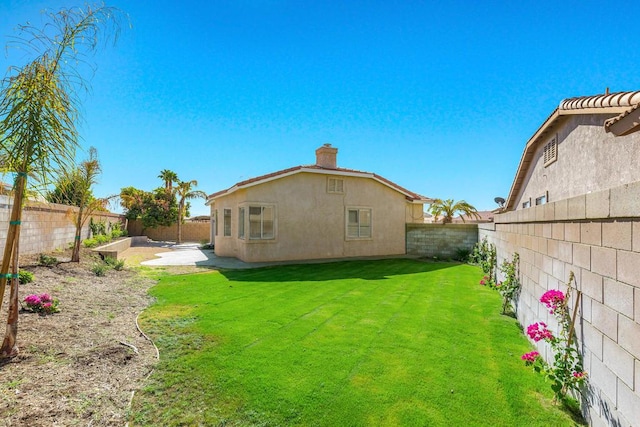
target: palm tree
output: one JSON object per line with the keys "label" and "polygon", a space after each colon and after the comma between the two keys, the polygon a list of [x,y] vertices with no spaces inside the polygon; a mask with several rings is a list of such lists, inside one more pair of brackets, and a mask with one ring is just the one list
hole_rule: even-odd
{"label": "palm tree", "polygon": [[97,178],[101,171],[101,167],[97,156],[97,152],[95,148],[91,147],[89,153],[89,158],[81,163],[78,167],[74,167],[63,173],[59,188],[62,195],[69,194],[73,196],[74,200],[74,205],[78,207],[76,214],[69,210],[69,214],[72,218],[76,226],[74,244],[72,252],[71,262],[80,262],[81,231],[87,220],[93,212],[105,210],[109,201],[113,197],[103,198],[94,198],[91,188],[97,182]]}
{"label": "palm tree", "polygon": [[193,189],[194,186],[195,188],[198,184],[196,180],[190,181],[179,181],[175,190],[178,197],[178,211],[177,234],[177,238],[176,242],[179,244],[182,243],[182,222],[183,222],[186,209],[186,201],[190,199],[201,198],[205,198],[208,196],[202,191]]}
{"label": "palm tree", "polygon": [[165,182],[165,191],[168,193],[172,193],[173,189],[173,183],[176,182],[180,182],[176,173],[170,170],[166,169],[165,169],[160,172],[160,175],[157,177],[161,179]]}
{"label": "palm tree", "polygon": [[457,212],[461,212],[460,218],[465,221],[464,216],[470,218],[474,217],[477,219],[481,218],[475,207],[463,200],[454,203],[453,199],[441,200],[443,199],[435,199],[431,205],[429,210],[432,215],[434,215],[436,222],[440,216],[442,219],[442,223],[444,224],[452,222],[454,216]]}
{"label": "palm tree", "polygon": [[57,170],[63,170],[73,164],[79,137],[75,125],[79,114],[77,92],[85,83],[75,66],[82,60],[83,48],[88,53],[96,50],[98,34],[104,25],[117,22],[114,18],[114,9],[106,7],[85,9],[64,9],[48,15],[51,20],[42,30],[27,25],[19,27],[22,34],[18,39],[18,44],[33,49],[39,56],[21,68],[16,67],[10,68],[10,75],[2,81],[0,92],[0,158],[2,162],[2,172],[15,172],[13,206],[0,271],[0,307],[2,302],[7,278],[11,279],[8,316],[5,337],[0,350],[0,358],[13,357],[19,352],[16,343],[18,319],[18,271],[20,223],[28,176],[43,185],[51,181]]}

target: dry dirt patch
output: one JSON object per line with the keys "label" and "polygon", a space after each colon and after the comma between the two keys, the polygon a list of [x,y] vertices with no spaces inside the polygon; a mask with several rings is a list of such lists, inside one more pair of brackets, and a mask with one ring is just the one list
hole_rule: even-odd
{"label": "dry dirt patch", "polygon": [[[135,320],[138,314],[152,302],[146,291],[156,282],[130,271],[109,270],[104,277],[98,277],[89,269],[96,260],[87,252],[82,255],[81,263],[63,262],[51,267],[38,266],[36,257],[23,260],[21,269],[32,271],[35,276],[34,282],[20,286],[20,301],[28,294],[46,292],[59,299],[61,312],[47,316],[24,312],[20,313],[18,334],[19,356],[0,366],[0,426],[124,426],[132,392],[140,388],[156,362],[156,349],[137,329]],[[0,315],[2,325],[6,321],[8,288]],[[68,259],[69,254],[53,254],[61,260]],[[144,252],[140,258],[152,258],[153,254]]]}

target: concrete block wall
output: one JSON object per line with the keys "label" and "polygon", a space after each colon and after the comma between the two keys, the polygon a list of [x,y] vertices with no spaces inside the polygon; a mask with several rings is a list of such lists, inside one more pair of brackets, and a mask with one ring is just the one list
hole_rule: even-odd
{"label": "concrete block wall", "polygon": [[406,224],[406,254],[428,257],[451,258],[455,257],[457,249],[463,249],[472,250],[478,240],[478,224]]}
{"label": "concrete block wall", "polygon": [[[141,220],[128,221],[127,229],[130,236],[137,236],[146,235],[150,239],[156,241],[176,241],[177,237],[177,224],[167,227],[143,228]],[[182,238],[183,242],[210,242],[210,229],[211,225],[210,221],[195,221],[193,222],[185,222],[182,226]]]}
{"label": "concrete block wall", "polygon": [[[75,235],[75,226],[73,222],[73,217],[78,208],[64,205],[36,202],[27,202],[23,209],[20,234],[20,253],[25,255],[43,253],[66,248],[73,243]],[[0,261],[6,241],[11,212],[12,200],[7,196],[2,195],[0,199]],[[93,215],[94,221],[103,221],[112,223],[123,222],[123,217],[117,214],[107,213]],[[90,237],[89,221],[87,220],[81,235],[83,239]]]}
{"label": "concrete block wall", "polygon": [[[606,190],[495,216],[494,224],[479,224],[479,240],[486,238],[496,245],[499,265],[517,251],[520,255],[520,268],[522,291],[517,306],[518,321],[525,327],[536,321],[553,322],[549,314],[539,302],[540,296],[549,289],[558,289],[565,292],[570,272],[575,274],[575,287],[582,292],[576,324],[577,339],[583,355],[585,369],[589,375],[588,391],[582,406],[591,426],[640,426],[640,182]],[[575,306],[577,292],[572,291],[571,306]],[[539,351],[549,357],[548,349],[540,347]]]}

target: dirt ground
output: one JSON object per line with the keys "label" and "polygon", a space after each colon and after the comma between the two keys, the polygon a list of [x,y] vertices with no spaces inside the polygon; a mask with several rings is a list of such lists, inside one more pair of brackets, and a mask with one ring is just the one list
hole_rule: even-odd
{"label": "dirt ground", "polygon": [[[19,355],[0,365],[0,426],[124,426],[127,421],[127,413],[133,393],[140,389],[156,363],[157,355],[155,347],[136,327],[137,315],[152,302],[146,291],[156,282],[132,271],[131,267],[147,259],[152,259],[160,248],[134,248],[125,253],[127,267],[122,271],[109,270],[104,277],[97,277],[91,270],[91,266],[99,261],[88,252],[83,252],[80,263],[63,262],[51,267],[38,266],[38,257],[26,257],[21,260],[21,269],[33,272],[35,277],[32,283],[20,285],[20,302],[29,294],[46,292],[59,299],[61,312],[51,315],[43,315],[22,311],[19,316],[18,337]],[[2,325],[6,323],[8,286],[0,315]],[[70,253],[50,254],[62,261],[70,259]],[[182,268],[182,272],[188,272],[189,268]]]}

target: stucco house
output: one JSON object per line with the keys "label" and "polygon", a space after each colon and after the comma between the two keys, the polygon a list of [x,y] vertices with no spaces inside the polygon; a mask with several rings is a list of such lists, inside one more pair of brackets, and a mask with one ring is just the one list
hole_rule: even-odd
{"label": "stucco house", "polygon": [[640,91],[635,91],[574,98],[563,100],[526,143],[504,210],[518,210],[615,187],[640,180],[640,152],[639,148],[640,133],[632,133],[638,129],[639,115]]}
{"label": "stucco house", "polygon": [[[611,93],[563,100],[526,143],[508,198],[502,212],[495,215],[493,223],[479,224],[479,239],[485,239],[496,245],[498,264],[518,253],[521,290],[516,303],[517,318],[523,327],[542,320],[556,332],[557,322],[540,302],[540,297],[551,288],[565,292],[573,276],[571,295],[568,303],[575,318],[575,340],[582,358],[583,368],[588,374],[587,384],[581,395],[582,411],[589,424],[595,426],[640,426],[640,131],[640,91]],[[554,360],[549,347],[532,342],[547,361]]]}
{"label": "stucco house", "polygon": [[410,191],[374,173],[337,167],[337,149],[327,143],[316,150],[316,164],[293,167],[240,182],[227,189],[211,194],[206,201],[211,210],[212,238],[217,256],[234,257],[247,262],[324,259],[401,255],[406,253],[406,224],[423,222],[423,205],[433,200]]}

